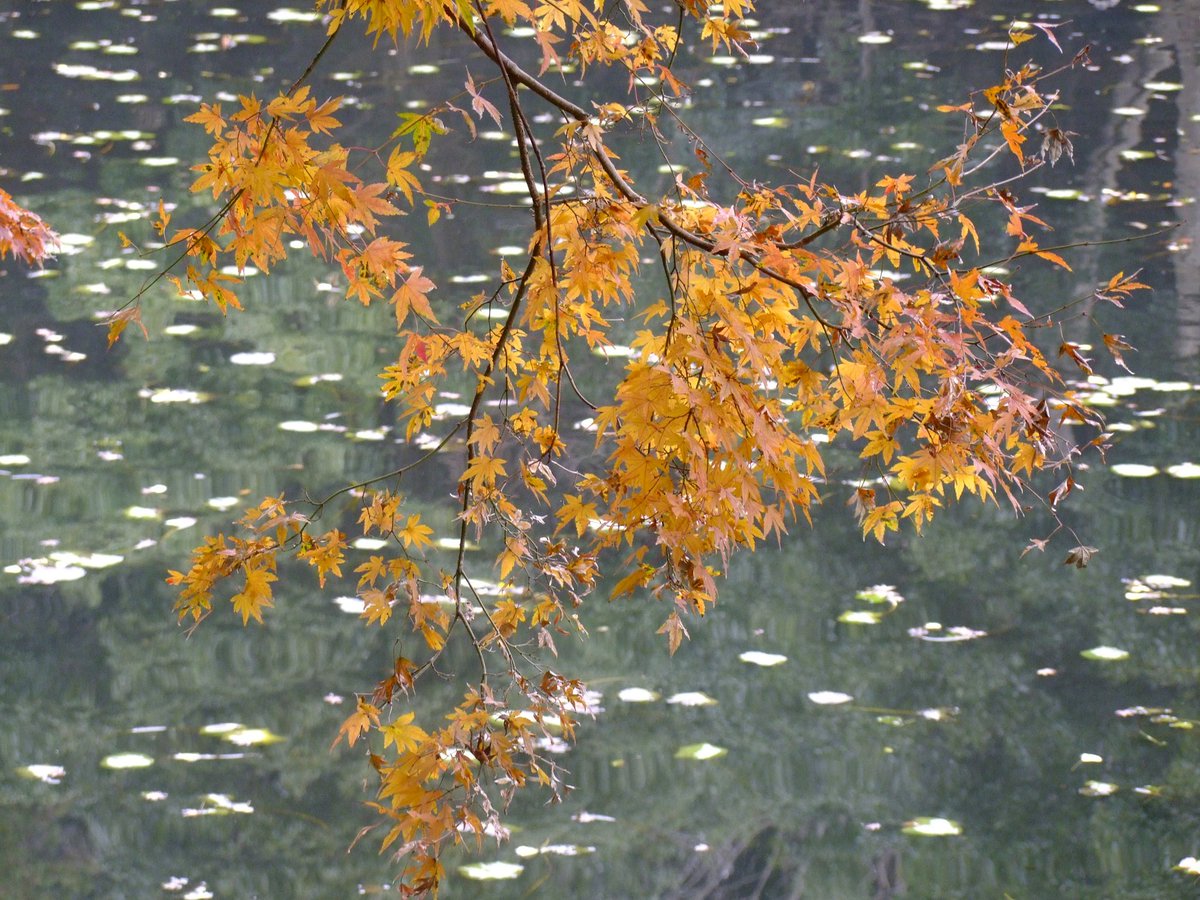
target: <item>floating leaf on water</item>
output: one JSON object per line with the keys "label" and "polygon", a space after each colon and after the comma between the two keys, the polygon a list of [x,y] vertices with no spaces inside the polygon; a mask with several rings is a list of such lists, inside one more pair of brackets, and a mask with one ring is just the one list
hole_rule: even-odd
{"label": "floating leaf on water", "polygon": [[365,601],[358,597],[344,596],[334,597],[333,603],[343,612],[355,615],[361,615],[364,611],[366,607]]}
{"label": "floating leaf on water", "polygon": [[862,35],[857,38],[859,43],[871,45],[881,45],[891,43],[893,39],[890,35],[876,31],[872,31]]}
{"label": "floating leaf on water", "polygon": [[178,530],[185,529],[194,526],[197,522],[197,518],[186,516],[172,518],[165,520],[163,524],[168,527]]}
{"label": "floating leaf on water", "polygon": [[1088,780],[1078,791],[1081,795],[1089,797],[1106,797],[1114,794],[1119,790],[1118,785],[1110,783],[1093,780]]}
{"label": "floating leaf on water", "polygon": [[1035,674],[1040,677],[1052,677],[1058,675],[1058,670],[1052,667],[1044,667],[1038,669]]}
{"label": "floating leaf on water", "polygon": [[245,727],[241,723],[233,722],[219,722],[206,725],[200,728],[199,733],[203,735],[217,735],[217,736],[229,734]]}
{"label": "floating leaf on water", "polygon": [[917,836],[934,837],[957,836],[963,833],[962,827],[958,822],[942,817],[916,817],[904,823],[901,830],[904,834]]}
{"label": "floating leaf on water", "polygon": [[1113,647],[1104,645],[1082,651],[1080,655],[1086,659],[1097,661],[1121,661],[1129,658],[1130,654],[1128,651]]}
{"label": "floating leaf on water", "polygon": [[172,759],[178,761],[188,763],[203,761],[215,760],[219,757],[215,754],[182,751],[173,754]]}
{"label": "floating leaf on water", "polygon": [[1056,200],[1072,200],[1087,201],[1091,198],[1078,189],[1049,189],[1043,192],[1046,198]]}
{"label": "floating leaf on water", "polygon": [[670,704],[692,707],[697,707],[717,704],[717,700],[701,692],[683,692],[672,695],[666,702]]}
{"label": "floating leaf on water", "polygon": [[233,354],[230,358],[230,363],[234,365],[251,366],[256,366],[269,365],[275,363],[276,357],[273,352],[265,351],[259,352],[242,352]]}
{"label": "floating leaf on water", "polygon": [[783,655],[769,653],[758,651],[747,651],[739,654],[739,660],[748,663],[764,667],[770,667],[782,664],[787,661],[787,657]]}
{"label": "floating leaf on water", "polygon": [[1134,788],[1134,793],[1142,796],[1155,797],[1161,796],[1163,790],[1161,786],[1157,785],[1142,785]]}
{"label": "floating leaf on water", "polygon": [[816,692],[811,692],[807,694],[808,699],[812,702],[819,705],[835,705],[847,703],[853,700],[853,696],[845,693],[833,691],[820,691]]}
{"label": "floating leaf on water", "polygon": [[31,458],[23,454],[8,454],[4,455],[0,455],[0,466],[22,466],[27,465],[31,462]]}
{"label": "floating leaf on water", "polygon": [[596,847],[576,844],[552,844],[539,847],[524,845],[515,848],[514,853],[520,858],[530,858],[538,855],[577,856],[590,854],[596,852]]}
{"label": "floating leaf on water", "polygon": [[1183,479],[1189,479],[1200,478],[1200,464],[1186,462],[1167,467],[1167,474],[1173,477]]}
{"label": "floating leaf on water", "polygon": [[67,581],[77,580],[86,576],[86,570],[79,566],[53,564],[48,566],[45,560],[23,562],[16,570],[21,573],[18,578],[18,584],[40,584],[47,585]]}
{"label": "floating leaf on water", "polygon": [[371,551],[382,549],[388,545],[388,541],[383,539],[374,538],[360,537],[353,542],[352,546],[356,549]]}
{"label": "floating leaf on water", "polygon": [[253,806],[246,802],[235,802],[229,795],[216,793],[204,794],[202,800],[207,805],[199,809],[182,809],[182,814],[186,817],[205,815],[237,813],[250,814],[254,812]]}
{"label": "floating leaf on water", "polygon": [[616,821],[615,817],[602,814],[594,814],[586,811],[582,811],[571,816],[572,821],[584,824],[596,823],[597,822],[611,823]]}
{"label": "floating leaf on water", "polygon": [[1184,90],[1184,85],[1178,82],[1156,81],[1144,83],[1143,87],[1147,90],[1158,92],[1174,92]]}
{"label": "floating leaf on water", "polygon": [[309,387],[322,382],[339,382],[343,380],[343,376],[339,373],[324,373],[302,377],[295,382],[297,387]]}
{"label": "floating leaf on water", "polygon": [[675,754],[675,759],[690,759],[702,761],[718,758],[727,754],[728,749],[705,742],[680,747]]}
{"label": "floating leaf on water", "polygon": [[1182,859],[1179,863],[1174,866],[1174,870],[1181,871],[1189,875],[1200,877],[1200,859],[1190,856]]}
{"label": "floating leaf on water", "polygon": [[210,395],[187,389],[173,389],[163,388],[158,390],[148,391],[139,391],[139,396],[149,399],[151,403],[162,404],[175,403],[198,404],[206,402],[210,399]]}
{"label": "floating leaf on water", "polygon": [[924,720],[937,722],[946,721],[957,716],[960,711],[958,707],[938,707],[922,709],[918,711],[919,716]]}
{"label": "floating leaf on water", "polygon": [[222,739],[240,746],[264,746],[282,741],[286,739],[265,728],[248,728],[240,727],[232,731],[223,734]]}
{"label": "floating leaf on water", "polygon": [[1162,574],[1151,574],[1140,577],[1139,581],[1152,589],[1163,590],[1188,587],[1193,583],[1190,580],[1174,576]]}
{"label": "floating leaf on water", "polygon": [[41,781],[47,784],[55,785],[60,783],[66,772],[65,768],[57,765],[45,764],[33,764],[16,769],[18,774]]}
{"label": "floating leaf on water", "polygon": [[872,625],[877,624],[882,620],[883,614],[879,612],[867,610],[848,610],[839,615],[837,621],[841,623],[867,625]]}
{"label": "floating leaf on water", "polygon": [[525,870],[523,865],[508,862],[496,861],[483,863],[474,863],[459,867],[459,873],[462,877],[472,880],[482,881],[515,879]]}
{"label": "floating leaf on water", "polygon": [[162,513],[159,509],[139,506],[131,506],[124,511],[127,518],[142,520],[153,520],[161,518]]}
{"label": "floating leaf on water", "polygon": [[321,17],[320,13],[290,8],[279,8],[267,13],[267,18],[271,21],[277,23],[299,23],[312,22],[317,20]]}
{"label": "floating leaf on water", "polygon": [[927,625],[915,627],[908,630],[909,635],[928,642],[960,642],[978,639],[987,636],[987,632],[970,628],[965,626],[953,626],[943,629],[940,623],[927,623]]}
{"label": "floating leaf on water", "polygon": [[83,555],[68,551],[57,551],[50,554],[49,558],[57,564],[65,566],[71,566],[75,565],[90,569],[97,569],[110,567],[118,564],[124,560],[123,556],[115,554],[92,553]]}
{"label": "floating leaf on water", "polygon": [[143,754],[133,753],[108,755],[99,763],[104,767],[116,770],[148,767],[154,764],[153,758]]}
{"label": "floating leaf on water", "polygon": [[637,687],[632,687],[621,690],[617,695],[619,700],[628,703],[644,703],[657,701],[661,696],[657,693],[648,689]]}
{"label": "floating leaf on water", "polygon": [[1159,469],[1152,465],[1133,463],[1120,463],[1109,466],[1109,469],[1115,474],[1122,477],[1139,478],[1151,477],[1159,473]]}
{"label": "floating leaf on water", "polygon": [[161,791],[143,791],[140,795],[142,798],[150,802],[160,802],[168,798],[169,795],[165,792]]}
{"label": "floating leaf on water", "polygon": [[1103,762],[1103,758],[1099,755],[1085,752],[1080,754],[1079,759],[1079,764],[1099,764]]}
{"label": "floating leaf on water", "polygon": [[320,428],[319,424],[313,422],[301,420],[290,420],[279,423],[278,428],[281,430],[298,433],[312,433],[318,431]]}
{"label": "floating leaf on water", "polygon": [[863,589],[856,592],[855,599],[874,604],[898,605],[904,601],[903,597],[894,586],[886,584],[878,584]]}
{"label": "floating leaf on water", "polygon": [[434,406],[433,413],[433,419],[440,419],[450,417],[457,418],[467,416],[471,411],[471,407],[460,403],[441,403]]}

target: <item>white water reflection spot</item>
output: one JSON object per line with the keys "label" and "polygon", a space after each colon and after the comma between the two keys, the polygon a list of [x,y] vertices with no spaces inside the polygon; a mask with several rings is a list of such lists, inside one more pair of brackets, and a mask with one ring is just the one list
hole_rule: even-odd
{"label": "white water reflection spot", "polygon": [[320,426],[316,423],[308,421],[298,420],[290,420],[279,423],[278,428],[281,430],[298,433],[310,433],[318,431]]}
{"label": "white water reflection spot", "polygon": [[17,770],[19,774],[34,778],[47,784],[55,785],[59,784],[66,773],[65,768],[56,765],[46,764],[31,764]]}
{"label": "white water reflection spot", "polygon": [[1182,859],[1174,868],[1189,875],[1200,877],[1200,860],[1195,857],[1189,856]]}
{"label": "white water reflection spot", "polygon": [[739,660],[751,664],[764,667],[771,667],[779,665],[787,661],[787,657],[783,655],[763,652],[759,651],[747,651],[739,654]]}
{"label": "white water reflection spot", "polygon": [[1081,652],[1081,656],[1087,659],[1097,661],[1120,661],[1128,659],[1130,655],[1129,651],[1109,646],[1102,645]]}
{"label": "white water reflection spot", "polygon": [[1119,788],[1117,784],[1092,780],[1088,780],[1078,791],[1081,795],[1088,797],[1106,797],[1115,794]]}
{"label": "white water reflection spot", "polygon": [[154,762],[153,758],[140,753],[125,753],[123,754],[114,754],[106,757],[101,761],[101,765],[114,770],[150,767]]}
{"label": "white water reflection spot", "polygon": [[618,699],[623,702],[632,703],[640,703],[653,702],[660,699],[660,695],[652,690],[638,687],[632,687],[621,690],[618,694]]}
{"label": "white water reflection spot", "polygon": [[690,759],[702,761],[718,758],[727,754],[728,749],[705,742],[681,747],[675,753],[675,759]]}
{"label": "white water reflection spot", "polygon": [[24,573],[18,576],[18,584],[40,584],[47,585],[61,582],[78,580],[86,575],[86,570],[79,566],[69,565],[47,565],[45,560],[23,561],[16,570]]}
{"label": "white water reflection spot", "polygon": [[1159,469],[1152,465],[1133,463],[1120,463],[1110,466],[1110,470],[1115,474],[1122,477],[1139,478],[1151,477],[1159,473]]}
{"label": "white water reflection spot", "polygon": [[668,698],[667,703],[677,705],[692,707],[704,706],[717,704],[717,700],[701,692],[680,692]]}
{"label": "white water reflection spot", "polygon": [[934,837],[955,836],[962,834],[962,826],[955,821],[942,817],[918,817],[904,823],[901,829],[903,833],[918,836]]}
{"label": "white water reflection spot", "polygon": [[517,878],[524,870],[524,865],[500,861],[476,863],[460,867],[459,872],[463,877],[473,880],[485,881],[490,880],[508,880]]}
{"label": "white water reflection spot", "polygon": [[845,693],[833,691],[810,692],[807,696],[810,701],[819,705],[837,705],[847,703],[853,700],[853,696]]}
{"label": "white water reflection spot", "polygon": [[242,352],[233,354],[230,358],[230,363],[234,365],[249,366],[259,366],[270,365],[275,362],[276,358],[274,352],[264,351],[259,352]]}
{"label": "white water reflection spot", "polygon": [[596,814],[585,811],[582,811],[571,816],[571,820],[583,824],[588,824],[598,822],[612,823],[616,821],[615,817],[602,814]]}

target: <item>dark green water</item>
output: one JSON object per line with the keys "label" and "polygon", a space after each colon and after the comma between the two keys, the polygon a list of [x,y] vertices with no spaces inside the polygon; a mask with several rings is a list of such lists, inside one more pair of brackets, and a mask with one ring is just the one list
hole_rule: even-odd
{"label": "dark green water", "polygon": [[[592,606],[586,643],[563,647],[563,668],[589,680],[603,709],[562,759],[576,788],[560,807],[527,797],[512,810],[513,838],[478,859],[525,867],[514,880],[467,881],[452,860],[447,897],[887,897],[887,879],[915,898],[1188,897],[1200,893],[1195,877],[1173,868],[1200,849],[1200,655],[1197,651],[1200,499],[1199,464],[1200,232],[1200,3],[1030,3],[794,2],[761,2],[761,60],[722,65],[688,55],[681,68],[697,89],[688,117],[735,164],[766,179],[814,168],[849,194],[892,172],[923,172],[961,139],[958,120],[928,111],[1000,78],[1005,23],[1016,13],[1054,24],[1068,57],[1089,42],[1092,62],[1061,79],[1061,126],[1075,132],[1075,164],[1034,175],[1024,193],[1065,242],[1115,240],[1177,226],[1162,236],[1071,251],[1072,272],[1022,274],[1025,301],[1045,309],[1088,294],[1098,280],[1139,269],[1156,290],[1118,309],[1078,307],[1137,346],[1131,380],[1097,350],[1098,394],[1114,426],[1113,470],[1092,469],[1069,503],[1069,522],[1100,552],[1082,572],[1060,565],[1070,540],[1019,560],[1020,548],[1049,528],[1041,518],[970,506],[945,515],[923,538],[864,545],[838,498],[783,547],[737,561],[718,608],[672,661],[653,632],[664,614],[644,601]],[[198,220],[205,209],[185,194],[204,136],[181,121],[204,98],[275,90],[304,69],[321,29],[282,20],[269,3],[224,8],[191,2],[48,2],[0,2],[0,184],[68,235],[68,250],[38,278],[8,263],[0,275],[0,897],[344,897],[382,890],[390,871],[367,840],[346,854],[357,829],[370,822],[366,761],[329,745],[355,690],[367,689],[390,658],[392,634],[367,631],[326,593],[297,577],[259,631],[218,615],[187,640],[176,626],[163,574],[246,503],[266,493],[317,494],[411,457],[378,397],[376,373],[391,355],[386,319],[337,301],[330,270],[305,259],[249,284],[246,312],[229,318],[155,290],[145,304],[150,342],[131,335],[107,353],[96,313],[122,304],[148,275],[119,245],[117,230],[144,237],[159,196],[181,203],[175,221]],[[342,118],[365,143],[392,130],[395,108],[435,102],[462,87],[462,47],[437,40],[427,51],[337,46],[313,90],[355,99]],[[523,211],[458,205],[453,222],[406,233],[447,305],[465,301],[498,266],[497,249],[520,240]],[[517,167],[503,134],[441,141],[428,189],[477,203],[507,203],[502,184]],[[425,517],[449,534],[451,488],[431,482],[410,492]],[[876,625],[839,621],[848,612],[880,610],[855,594],[883,583],[904,599]],[[656,180],[651,145],[631,144],[625,158],[650,191]],[[1070,340],[1096,341],[1098,328],[1080,316],[1063,326]],[[787,657],[769,668],[739,660],[748,650]],[[697,743],[727,751],[707,759],[676,758]],[[1080,655],[1097,647],[1129,654],[1109,662]],[[717,702],[697,707],[667,700],[694,692]],[[268,729],[276,743],[218,728]],[[614,376],[599,360],[588,377],[601,386]],[[648,703],[620,697],[632,687],[654,692]]]}

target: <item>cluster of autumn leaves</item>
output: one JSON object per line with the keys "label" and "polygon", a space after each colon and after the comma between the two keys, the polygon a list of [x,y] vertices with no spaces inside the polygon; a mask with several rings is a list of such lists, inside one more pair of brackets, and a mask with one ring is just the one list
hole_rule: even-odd
{"label": "cluster of autumn leaves", "polygon": [[[556,635],[584,630],[575,610],[605,577],[613,596],[644,593],[669,602],[662,629],[672,653],[686,634],[685,620],[716,603],[720,574],[732,554],[778,537],[827,495],[826,447],[852,446],[863,468],[848,493],[864,534],[881,540],[907,520],[918,531],[950,497],[1004,498],[1020,510],[1036,471],[1070,464],[1057,426],[1093,417],[1067,394],[1032,390],[1031,375],[1052,386],[1062,379],[1032,337],[1054,314],[1030,312],[994,270],[962,261],[985,249],[975,220],[999,210],[1006,232],[988,244],[998,263],[1032,255],[1066,268],[1066,260],[1035,237],[1046,226],[1005,188],[977,174],[1005,153],[1027,170],[1071,152],[1065,131],[1047,127],[1040,155],[1026,152],[1027,138],[1050,110],[1042,69],[1027,64],[954,111],[967,116],[966,139],[918,185],[912,174],[884,177],[872,190],[847,196],[815,179],[771,187],[712,169],[702,141],[676,115],[671,102],[686,90],[670,66],[684,34],[739,50],[747,0],[676,0],[679,15],[661,23],[640,0],[610,6],[567,0],[531,5],[521,0],[340,0],[326,4],[329,40],[356,21],[376,40],[427,40],[436,28],[457,29],[473,41],[494,74],[486,81],[467,80],[470,113],[446,102],[423,115],[408,114],[385,146],[353,152],[337,141],[339,98],[318,101],[302,83],[268,101],[242,96],[233,112],[207,103],[192,117],[213,139],[192,188],[220,204],[210,222],[173,231],[164,205],[154,227],[182,267],[174,284],[227,310],[240,308],[238,267],[270,271],[298,240],[342,270],[347,299],[392,307],[397,353],[379,377],[409,440],[434,428],[435,394],[449,384],[465,390],[471,405],[403,468],[341,491],[357,498],[362,535],[386,539],[389,550],[355,567],[365,622],[385,626],[398,614],[414,637],[342,726],[338,739],[366,743],[381,786],[375,807],[388,827],[382,843],[405,858],[404,891],[437,891],[445,845],[500,833],[503,804],[530,780],[561,792],[563,778],[545,750],[551,736],[569,738],[585,703],[583,685],[544,666]],[[401,207],[425,206],[432,227],[447,204],[424,198],[418,170],[449,116],[502,118],[484,89],[503,99],[532,203],[526,260],[519,272],[502,263],[495,288],[454,311],[430,300],[435,286],[394,233]],[[340,528],[316,529],[329,501],[310,508],[273,496],[247,512],[237,534],[208,537],[185,572],[171,572],[179,617],[200,622],[223,591],[244,621],[263,621],[282,557],[291,556],[315,569],[319,583],[342,576],[350,540]],[[448,560],[434,553],[433,529],[405,505],[402,478],[437,454],[459,454],[457,533]],[[634,129],[668,145],[665,133],[681,130],[696,143],[699,169],[656,198],[642,197],[613,146]],[[480,674],[440,726],[420,726],[400,703],[434,667],[456,632],[475,649]],[[540,78],[564,63],[626,71],[631,95],[583,109]],[[638,322],[614,393],[595,399],[579,388],[572,369],[580,355],[614,349],[616,319]],[[51,241],[46,227],[0,192],[0,252],[39,259]],[[502,596],[481,598],[463,561],[469,539],[493,549]],[[500,26],[528,28],[541,61],[535,76],[509,56]],[[552,138],[535,136],[526,106],[545,105],[561,121]],[[1094,294],[1115,303],[1142,284],[1120,274]],[[110,342],[139,317],[135,302],[110,321]],[[564,424],[582,411],[588,415],[587,448]],[[733,201],[715,200],[718,176],[733,184]],[[1087,368],[1072,344],[1062,353]],[[1051,515],[1065,490],[1046,499]]]}

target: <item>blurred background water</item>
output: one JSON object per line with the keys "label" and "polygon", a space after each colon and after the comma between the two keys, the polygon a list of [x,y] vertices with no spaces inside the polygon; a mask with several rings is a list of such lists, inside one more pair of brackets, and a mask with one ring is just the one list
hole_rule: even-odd
{"label": "blurred background water", "polygon": [[[1061,565],[1068,543],[1018,559],[1047,522],[977,505],[950,511],[920,539],[902,534],[883,548],[863,542],[838,497],[783,545],[735,562],[718,608],[671,661],[654,631],[664,614],[647,601],[591,604],[589,641],[562,646],[562,668],[588,680],[602,709],[562,759],[576,788],[559,807],[526,797],[513,808],[511,842],[450,863],[446,897],[894,897],[944,898],[1196,896],[1196,877],[1174,867],[1200,852],[1200,706],[1196,625],[1200,288],[1195,199],[1200,193],[1200,4],[958,0],[760,1],[757,53],[747,61],[688,48],[679,70],[695,89],[684,115],[743,173],[770,180],[819,174],[849,194],[899,171],[921,175],[961,140],[961,121],[931,111],[1001,77],[1005,34],[1014,13],[1054,26],[1067,56],[1089,43],[1091,63],[1061,77],[1060,124],[1075,133],[1075,160],[1032,175],[1023,194],[1066,242],[1148,238],[1072,250],[1072,270],[1014,272],[1028,306],[1046,310],[1134,269],[1156,289],[1119,309],[1086,306],[1063,327],[1073,341],[1119,331],[1137,347],[1130,376],[1097,351],[1097,380],[1081,388],[1111,419],[1114,468],[1089,470],[1066,515],[1098,554],[1084,571]],[[64,233],[64,254],[38,273],[5,261],[0,276],[0,889],[2,897],[339,897],[383,891],[392,873],[367,839],[345,852],[369,814],[371,772],[355,752],[327,749],[352,700],[389,661],[394,633],[362,628],[346,600],[299,577],[286,584],[265,628],[248,630],[220,614],[187,640],[175,623],[164,570],[182,565],[191,547],[264,494],[312,495],[388,469],[411,453],[378,395],[376,374],[392,355],[386,313],[341,302],[336,270],[306,258],[247,282],[245,312],[228,317],[157,288],[145,298],[149,342],[132,333],[108,352],[98,315],[125,303],[160,263],[120,249],[118,230],[144,240],[159,197],[178,204],[176,223],[201,221],[212,205],[186,192],[207,145],[200,129],[181,122],[201,101],[275,92],[302,71],[324,35],[306,8],[186,2],[0,2],[0,184]],[[425,187],[460,201],[450,222],[401,229],[449,310],[494,275],[527,216],[509,192],[517,167],[509,134],[441,137]],[[313,79],[314,94],[349,97],[342,119],[363,146],[387,137],[397,109],[420,109],[460,91],[467,70],[462,42],[436,34],[430,48],[389,50],[341,40]],[[449,462],[443,480],[408,487],[410,500],[448,536],[453,514]],[[648,193],[670,181],[649,140],[622,150]],[[587,379],[611,382],[620,362],[597,359]],[[1047,66],[1061,58],[1042,40],[1033,51]]]}

